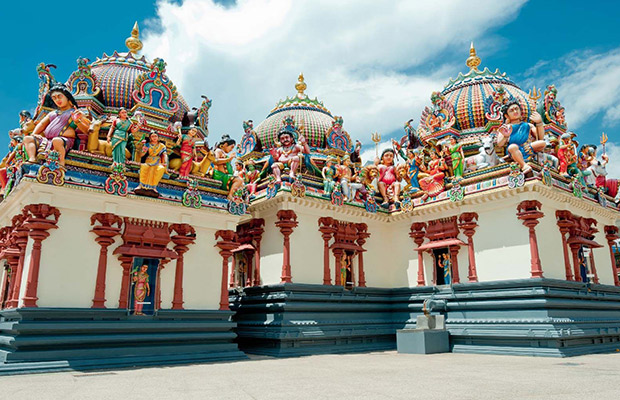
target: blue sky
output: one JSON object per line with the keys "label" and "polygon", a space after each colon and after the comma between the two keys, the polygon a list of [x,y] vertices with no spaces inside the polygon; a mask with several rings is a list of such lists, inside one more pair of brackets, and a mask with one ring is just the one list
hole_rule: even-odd
{"label": "blue sky", "polygon": [[6,148],[8,130],[18,126],[18,111],[35,108],[39,82],[34,68],[40,62],[56,64],[54,75],[64,82],[75,68],[78,55],[93,60],[104,52],[122,51],[134,21],[139,21],[147,58],[164,57],[168,63],[168,74],[192,106],[199,105],[201,93],[213,99],[209,129],[216,136],[227,133],[239,139],[243,120],[261,121],[280,98],[293,95],[297,73],[304,71],[309,95],[321,99],[333,114],[344,116],[345,127],[353,137],[369,143],[369,133],[378,130],[386,137],[402,135],[402,123],[412,117],[417,121],[433,90],[440,90],[447,79],[467,70],[464,63],[472,39],[485,67],[501,69],[526,91],[533,85],[543,87],[554,82],[559,89],[559,100],[565,105],[569,127],[578,133],[580,142],[598,142],[601,130],[620,145],[620,35],[617,26],[620,16],[620,3],[604,1],[444,1],[440,3],[360,1],[350,2],[271,0],[241,1],[224,6],[208,1],[189,0],[172,2],[107,0],[103,2],[12,2],[4,4],[0,20],[0,33],[4,39],[1,63],[0,107],[0,147]]}

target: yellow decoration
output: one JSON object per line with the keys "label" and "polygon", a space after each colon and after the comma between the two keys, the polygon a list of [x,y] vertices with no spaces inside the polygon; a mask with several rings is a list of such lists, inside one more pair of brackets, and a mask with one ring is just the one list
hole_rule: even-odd
{"label": "yellow decoration", "polygon": [[471,42],[470,53],[470,57],[468,57],[466,61],[466,65],[472,70],[478,71],[478,66],[479,66],[481,62],[481,60],[476,54],[476,53],[473,42]]}
{"label": "yellow decoration", "polygon": [[131,35],[131,36],[126,39],[125,43],[130,53],[136,54],[142,49],[143,45],[140,39],[139,38],[139,29],[137,21],[136,21],[132,30]]}
{"label": "yellow decoration", "polygon": [[295,88],[298,92],[298,97],[301,98],[305,97],[305,93],[304,92],[307,87],[306,83],[304,82],[304,78],[303,73],[301,73],[298,78],[298,82],[295,84]]}

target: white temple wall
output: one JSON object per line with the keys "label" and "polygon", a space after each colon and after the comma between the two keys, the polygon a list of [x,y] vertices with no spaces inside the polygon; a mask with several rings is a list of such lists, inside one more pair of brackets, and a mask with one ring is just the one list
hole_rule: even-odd
{"label": "white temple wall", "polygon": [[[119,308],[119,300],[121,287],[123,276],[123,268],[117,255],[113,255],[113,250],[120,246],[123,242],[119,235],[115,237],[115,241],[108,249],[108,253],[106,279],[106,293],[105,297],[106,299],[105,306],[108,308]],[[91,235],[95,235],[91,233]]]}
{"label": "white temple wall", "polygon": [[604,226],[609,224],[599,223],[597,226],[599,232],[596,233],[594,240],[604,247],[593,249],[593,252],[595,261],[595,265],[600,284],[614,285],[614,279],[609,246],[605,237]]}
{"label": "white temple wall", "polygon": [[364,245],[366,251],[364,254],[364,268],[367,286],[385,288],[407,286],[407,253],[411,250],[412,246],[407,243],[406,239],[412,240],[405,235],[401,235],[401,232],[394,226],[381,221],[373,220],[361,220],[368,225],[369,237]]}
{"label": "white temple wall", "polygon": [[33,240],[30,238],[28,238],[24,258],[22,270],[21,285],[20,287],[18,301],[19,307],[23,306],[23,298],[26,291],[27,283],[27,279],[29,271],[31,255],[33,244]]}
{"label": "white temple wall", "polygon": [[544,278],[561,279],[566,279],[565,266],[561,235],[557,224],[555,215],[556,209],[548,205],[542,205],[541,211],[546,215],[539,219],[539,223],[535,228],[543,274]]}
{"label": "white temple wall", "polygon": [[[318,229],[318,217],[308,213],[297,212],[297,219],[298,225],[290,236],[290,243],[291,271],[292,281],[296,283],[319,284],[323,284],[323,274],[324,264],[323,260],[324,250],[324,242]],[[278,228],[276,228],[281,241],[281,247],[283,242],[283,237]],[[332,253],[330,259],[332,266],[331,270],[333,275],[333,266],[334,262]]]}
{"label": "white temple wall", "polygon": [[[183,308],[188,309],[218,309],[219,305],[221,290],[222,258],[217,247],[215,247],[215,229],[196,227],[196,243],[189,245],[189,249],[184,256],[184,272],[183,276],[184,300]],[[174,292],[174,281],[176,265],[176,259],[166,265],[162,279],[162,308],[170,308]]]}
{"label": "white temple wall", "polygon": [[[261,260],[260,267],[261,283],[264,285],[280,283],[281,279],[282,266],[283,262],[283,236],[275,225],[276,219],[275,210],[272,214],[260,216],[265,219],[264,231],[261,242]],[[293,282],[304,283],[297,280],[293,274]],[[293,257],[290,264],[295,262]],[[295,232],[293,232],[292,237],[294,238]]]}
{"label": "white temple wall", "polygon": [[61,214],[56,229],[49,230],[50,236],[42,242],[41,258],[38,290],[37,295],[39,299],[37,303],[38,307],[67,307],[86,308],[92,306],[100,251],[101,247],[95,241],[95,235],[89,232],[91,228],[90,219],[91,213],[63,208],[59,208]]}

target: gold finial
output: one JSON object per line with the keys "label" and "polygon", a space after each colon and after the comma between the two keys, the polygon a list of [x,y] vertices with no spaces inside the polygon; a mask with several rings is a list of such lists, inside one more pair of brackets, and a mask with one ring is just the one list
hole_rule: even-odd
{"label": "gold finial", "polygon": [[136,21],[132,30],[131,35],[131,36],[126,39],[125,43],[128,49],[131,53],[136,54],[142,49],[143,45],[140,39],[139,38],[139,29],[137,21]]}
{"label": "gold finial", "polygon": [[468,57],[466,61],[466,65],[472,70],[478,70],[478,66],[479,66],[481,62],[480,58],[476,55],[476,50],[475,50],[473,42],[471,42],[470,53],[470,57]]}
{"label": "gold finial", "polygon": [[304,81],[304,78],[303,73],[301,73],[298,78],[298,82],[295,84],[295,88],[298,92],[298,97],[302,98],[306,95],[305,94],[304,92],[307,87],[307,86]]}

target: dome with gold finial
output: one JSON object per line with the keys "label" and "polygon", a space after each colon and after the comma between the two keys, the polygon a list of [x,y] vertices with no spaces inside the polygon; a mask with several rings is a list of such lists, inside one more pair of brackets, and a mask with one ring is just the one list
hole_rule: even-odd
{"label": "dome with gold finial", "polygon": [[264,121],[259,124],[255,129],[258,138],[264,148],[270,148],[275,146],[278,133],[284,126],[284,119],[290,116],[293,116],[296,127],[301,130],[307,140],[309,145],[313,147],[325,147],[326,140],[326,136],[331,129],[333,125],[334,118],[329,110],[317,99],[311,99],[304,93],[308,86],[305,82],[303,74],[300,74],[295,87],[297,94],[291,98],[287,98],[279,102],[269,114]]}
{"label": "dome with gold finial", "polygon": [[[135,89],[135,83],[137,78],[145,72],[149,71],[150,62],[143,56],[139,56],[138,53],[142,48],[142,43],[139,37],[139,29],[136,21],[133,28],[130,36],[126,39],[125,43],[129,51],[121,53],[116,51],[111,55],[103,54],[102,58],[98,58],[91,65],[92,74],[96,77],[98,85],[101,90],[101,97],[106,107],[118,108],[122,107],[130,109],[136,104],[132,94]],[[174,116],[180,119],[189,108],[185,100],[180,95],[176,98],[179,106]]]}
{"label": "dome with gold finial", "polygon": [[506,99],[513,98],[517,100],[528,117],[535,109],[535,101],[525,92],[509,79],[506,74],[501,72],[497,69],[493,72],[485,67],[482,71],[478,68],[481,62],[472,43],[470,49],[470,54],[465,63],[471,69],[465,74],[459,73],[455,79],[451,79],[440,93],[447,103],[452,106],[455,119],[453,127],[460,131],[476,131],[484,128],[493,117],[489,118],[488,100],[499,97]]}

